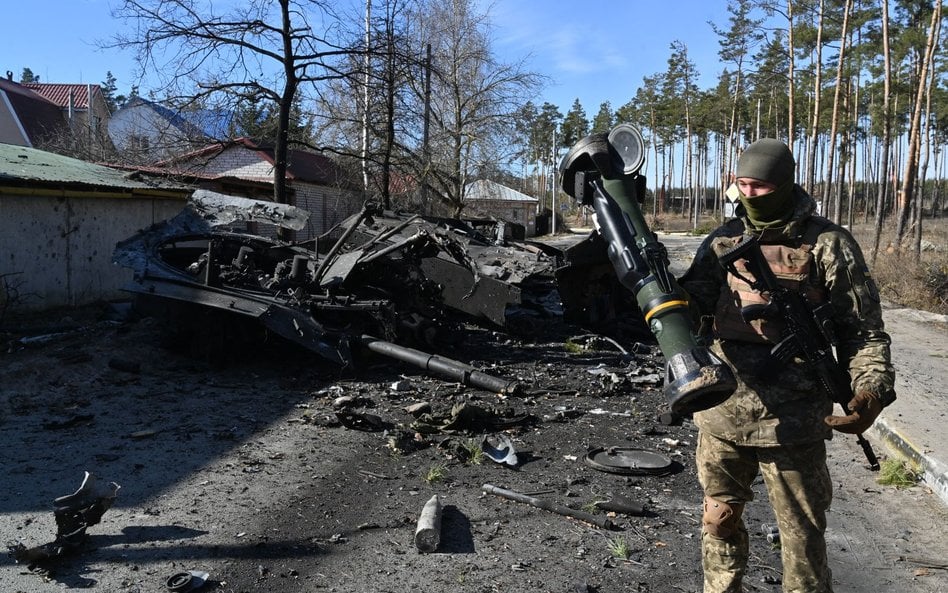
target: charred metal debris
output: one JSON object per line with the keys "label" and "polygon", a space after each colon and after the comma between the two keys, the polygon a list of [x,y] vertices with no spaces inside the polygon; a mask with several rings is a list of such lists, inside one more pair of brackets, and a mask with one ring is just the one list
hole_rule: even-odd
{"label": "charred metal debris", "polygon": [[133,271],[133,281],[126,287],[143,307],[199,307],[256,320],[270,331],[296,343],[341,366],[356,366],[362,352],[372,352],[394,358],[456,381],[500,393],[520,391],[519,383],[485,374],[461,362],[426,352],[446,350],[459,335],[458,328],[467,322],[515,334],[541,331],[557,320],[612,335],[632,327],[637,336],[647,335],[634,302],[618,283],[597,233],[565,251],[535,242],[504,240],[500,226],[495,239],[461,221],[386,211],[371,202],[326,233],[309,241],[293,243],[277,239],[277,228],[300,230],[306,226],[308,213],[294,206],[234,197],[198,189],[182,212],[117,244],[112,261]]}
{"label": "charred metal debris", "polygon": [[56,537],[52,542],[28,548],[20,542],[8,543],[8,553],[17,563],[27,565],[31,570],[36,566],[79,550],[86,539],[86,529],[97,524],[105,513],[112,505],[121,486],[113,482],[102,482],[93,473],[85,472],[81,485],[74,493],[56,498],[54,502],[54,514],[57,527]]}

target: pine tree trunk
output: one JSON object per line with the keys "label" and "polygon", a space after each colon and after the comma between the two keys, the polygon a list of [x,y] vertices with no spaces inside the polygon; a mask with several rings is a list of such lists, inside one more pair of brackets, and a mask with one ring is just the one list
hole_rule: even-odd
{"label": "pine tree trunk", "polygon": [[843,84],[843,67],[845,62],[848,38],[848,30],[849,18],[852,7],[852,0],[847,0],[844,6],[843,23],[840,38],[840,48],[837,67],[831,122],[827,160],[824,204],[826,208],[832,207],[832,220],[839,225],[841,221],[841,198],[838,192],[835,192],[835,187],[833,181],[839,117],[841,92]]}
{"label": "pine tree trunk", "polygon": [[813,90],[814,95],[811,119],[810,141],[807,159],[808,163],[806,188],[808,193],[814,194],[816,175],[816,163],[817,141],[819,130],[819,118],[821,106],[822,66],[822,50],[823,18],[824,2],[820,0],[818,11],[817,36],[815,49],[816,53],[814,64],[815,72]]}
{"label": "pine tree trunk", "polygon": [[928,36],[919,74],[909,136],[909,140],[900,198],[901,206],[896,234],[896,247],[901,253],[901,244],[905,234],[905,229],[914,196],[915,184],[921,148],[921,119],[922,105],[928,83],[928,70],[931,64],[941,10],[941,0],[936,0]]}
{"label": "pine tree trunk", "polygon": [[885,216],[886,197],[889,180],[888,179],[892,121],[890,97],[891,81],[891,67],[889,45],[889,23],[888,0],[882,0],[882,35],[884,67],[883,114],[883,127],[882,152],[879,167],[880,182],[876,199],[875,216],[873,228],[873,243],[870,256],[870,263],[874,266],[879,252],[882,227]]}
{"label": "pine tree trunk", "polygon": [[[915,216],[913,250],[914,258],[917,263],[921,260],[921,243],[923,226],[925,187],[931,151],[931,140],[933,132],[933,117],[931,117],[932,89],[936,83],[935,76],[935,68],[931,67],[929,73],[929,79],[927,84],[925,102],[926,102],[925,111],[930,116],[925,118],[924,143],[923,153],[924,159],[921,164],[919,176],[919,189],[915,211]],[[932,43],[936,44],[940,31],[940,17],[937,22],[934,34],[935,41]]]}
{"label": "pine tree trunk", "polygon": [[792,152],[795,139],[795,53],[793,30],[794,26],[793,13],[793,0],[787,0],[788,29],[788,81],[788,144]]}

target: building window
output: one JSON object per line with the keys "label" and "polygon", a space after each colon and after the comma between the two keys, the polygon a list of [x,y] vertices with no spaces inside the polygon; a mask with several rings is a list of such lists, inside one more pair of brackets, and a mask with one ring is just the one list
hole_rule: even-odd
{"label": "building window", "polygon": [[516,208],[515,207],[512,211],[512,220],[516,220],[515,221],[520,219],[520,210]]}
{"label": "building window", "polygon": [[141,135],[137,135],[133,134],[129,136],[128,145],[129,149],[144,152],[149,149],[149,140],[147,136]]}

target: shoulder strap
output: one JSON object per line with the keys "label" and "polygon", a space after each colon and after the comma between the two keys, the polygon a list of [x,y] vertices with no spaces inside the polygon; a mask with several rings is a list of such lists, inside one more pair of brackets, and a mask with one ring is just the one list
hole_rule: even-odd
{"label": "shoulder strap", "polygon": [[723,223],[721,228],[726,236],[735,236],[743,234],[745,227],[743,220],[740,218],[736,217],[727,220]]}
{"label": "shoulder strap", "polygon": [[816,243],[821,233],[837,225],[828,219],[821,216],[813,215],[806,220],[806,225],[801,236],[802,241],[802,245],[807,245],[811,249]]}

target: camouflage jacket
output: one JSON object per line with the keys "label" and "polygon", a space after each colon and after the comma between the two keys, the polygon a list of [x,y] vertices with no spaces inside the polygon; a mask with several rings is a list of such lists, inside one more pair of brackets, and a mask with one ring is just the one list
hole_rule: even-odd
{"label": "camouflage jacket", "polygon": [[805,236],[814,237],[809,282],[824,292],[832,307],[838,358],[848,371],[854,391],[865,390],[877,394],[886,406],[894,400],[894,375],[890,355],[890,338],[884,330],[880,299],[858,244],[848,231],[824,218],[815,215],[815,202],[798,185],[795,189],[795,212],[789,224],[782,228],[759,231],[754,229],[738,205],[736,218],[727,221],[704,240],[680,284],[687,292],[703,338],[707,340],[711,349],[734,369],[738,380],[738,390],[725,402],[709,410],[695,413],[695,421],[700,429],[738,444],[765,446],[802,443],[831,438],[831,430],[822,419],[833,412],[833,404],[801,360],[790,362],[773,371],[769,376],[759,376],[761,365],[769,356],[770,345],[715,336],[710,322],[719,311],[719,303],[729,289],[725,269],[718,262],[714,247],[746,233],[756,236],[761,244],[779,244],[799,247]]}

